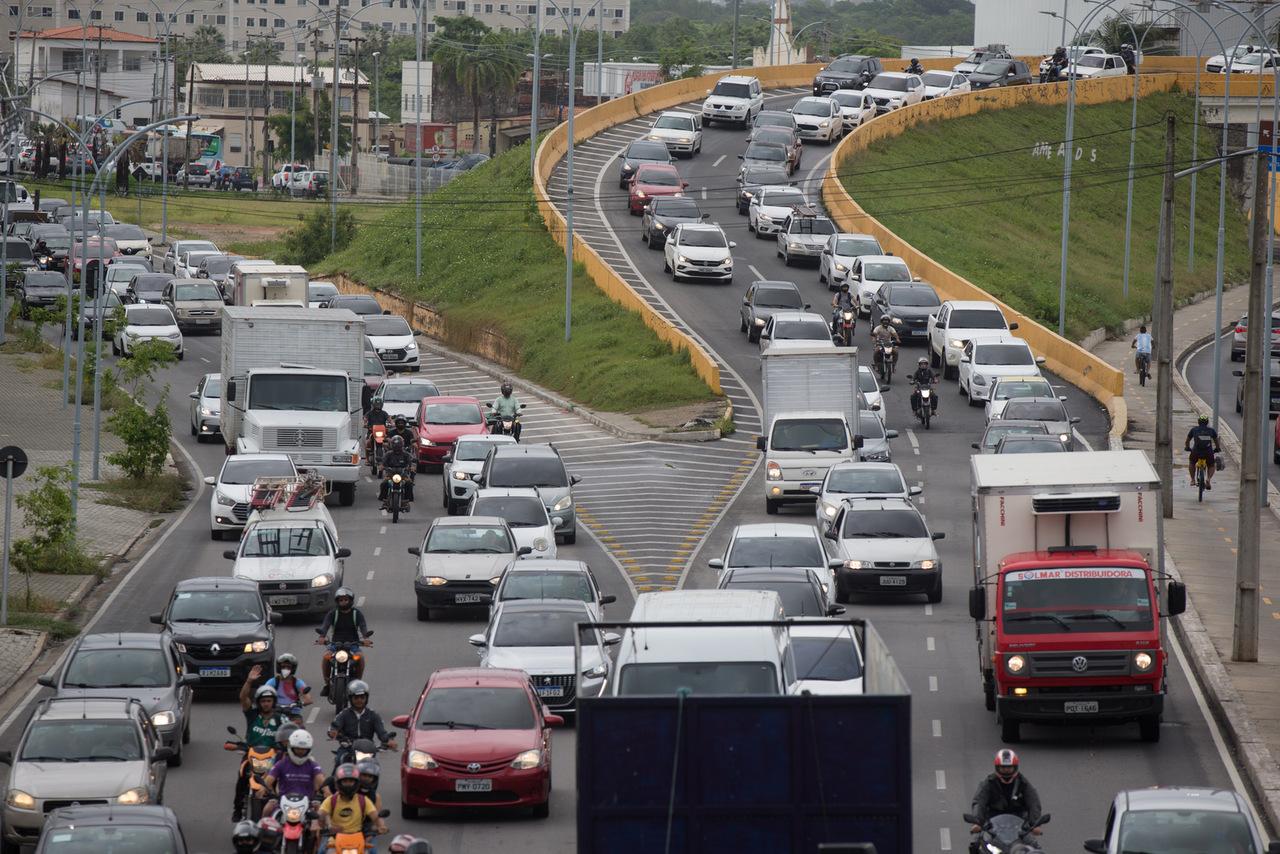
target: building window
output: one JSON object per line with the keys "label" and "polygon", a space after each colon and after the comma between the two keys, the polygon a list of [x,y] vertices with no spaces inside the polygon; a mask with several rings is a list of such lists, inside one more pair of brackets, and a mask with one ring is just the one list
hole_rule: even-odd
{"label": "building window", "polygon": [[484,8],[485,14],[493,14],[493,4],[485,4]]}
{"label": "building window", "polygon": [[90,16],[91,20],[100,21],[102,18],[102,14],[101,10],[96,10],[91,10]]}
{"label": "building window", "polygon": [[[427,32],[432,33],[436,32],[436,25],[433,23],[427,23]],[[416,28],[416,23],[415,26]]]}
{"label": "building window", "polygon": [[344,95],[339,97],[339,112],[345,112],[349,113],[351,110],[351,95]]}
{"label": "building window", "polygon": [[233,152],[238,153],[242,151],[243,143],[243,134],[237,133],[232,133],[228,132],[226,138],[229,152]]}
{"label": "building window", "polygon": [[203,108],[214,107],[222,108],[224,105],[226,91],[219,87],[201,87],[196,90],[195,99],[198,106]]}
{"label": "building window", "polygon": [[274,21],[274,27],[281,29],[285,27],[285,21],[277,17]]}
{"label": "building window", "polygon": [[259,18],[259,27],[265,28],[268,26],[266,18]]}
{"label": "building window", "polygon": [[595,14],[596,10],[594,6],[588,10],[587,16],[590,17],[595,17]]}
{"label": "building window", "polygon": [[297,19],[296,29],[301,30],[305,30],[307,26],[307,21],[303,19]]}
{"label": "building window", "polygon": [[229,108],[243,108],[245,105],[245,91],[242,89],[231,89],[227,91],[227,102],[226,106]]}
{"label": "building window", "polygon": [[226,24],[226,15],[216,15],[216,24],[222,26]]}
{"label": "building window", "polygon": [[123,22],[124,18],[124,14],[122,10],[117,10],[113,12],[113,20],[116,22]]}
{"label": "building window", "polygon": [[273,109],[278,109],[287,110],[292,108],[292,91],[285,89],[274,89],[271,93],[271,105]]}
{"label": "building window", "polygon": [[53,7],[42,7],[41,12],[41,16],[48,18],[53,16]]}
{"label": "building window", "polygon": [[67,15],[69,20],[77,20],[80,18],[79,9],[72,8],[68,10]]}
{"label": "building window", "polygon": [[256,24],[255,19],[251,18],[246,18],[246,27],[254,27]]}
{"label": "building window", "polygon": [[185,22],[190,25],[195,23],[195,14],[185,14]]}
{"label": "building window", "polygon": [[20,7],[16,6],[9,6],[9,13],[10,17],[17,17],[20,13]]}
{"label": "building window", "polygon": [[142,57],[139,55],[126,55],[122,60],[122,71],[127,72],[140,72],[142,69]]}

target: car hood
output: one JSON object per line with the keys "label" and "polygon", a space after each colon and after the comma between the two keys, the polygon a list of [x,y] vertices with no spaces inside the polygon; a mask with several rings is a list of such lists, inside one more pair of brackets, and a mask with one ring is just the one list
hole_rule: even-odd
{"label": "car hood", "polygon": [[113,238],[116,242],[117,247],[121,249],[140,249],[145,248],[150,244],[146,238],[132,239],[127,239]]}
{"label": "car hood", "polygon": [[692,260],[711,260],[718,261],[728,259],[731,254],[729,248],[703,247],[680,245],[672,248],[676,253]]}
{"label": "car hood", "polygon": [[792,114],[798,125],[806,125],[814,127],[819,126],[822,121],[834,119],[836,116],[827,116],[803,114]]}
{"label": "car hood", "polygon": [[683,196],[684,188],[680,186],[649,184],[642,182],[634,182],[633,191],[638,192],[643,192],[649,196]]}
{"label": "car hood", "polygon": [[762,204],[757,206],[758,213],[771,218],[780,220],[784,220],[791,210],[789,207]]}
{"label": "car hood", "polygon": [[177,325],[159,326],[136,326],[128,323],[125,328],[125,333],[132,336],[157,338],[175,336],[180,334]]}
{"label": "car hood", "polygon": [[670,128],[651,128],[646,135],[649,139],[692,139],[694,135],[694,131],[690,130],[682,130]]}
{"label": "car hood", "polygon": [[172,708],[175,704],[174,689],[170,687],[150,688],[123,687],[81,688],[69,687],[64,685],[58,687],[57,694],[58,698],[81,698],[90,699],[103,697],[108,698],[126,698],[136,700],[141,703],[149,715],[159,710]]}
{"label": "car hood", "polygon": [[477,762],[484,763],[513,757],[526,750],[543,747],[537,730],[473,730],[462,728],[451,730],[442,727],[427,730],[417,729],[413,731],[409,741],[411,748],[429,753],[434,757],[449,759],[458,762]]}
{"label": "car hood", "polygon": [[765,348],[764,353],[775,353],[790,350],[802,350],[829,346],[835,348],[834,343],[829,339],[782,339],[773,341]]}
{"label": "car hood", "polygon": [[816,80],[843,83],[860,81],[861,77],[861,72],[842,72],[829,70],[825,70],[816,76]]}
{"label": "car hood", "polygon": [[221,407],[221,402],[220,398],[201,398],[199,401],[199,405],[208,410],[216,414],[220,413]]}
{"label": "car hood", "polygon": [[937,560],[937,554],[932,540],[927,538],[856,538],[854,539],[841,539],[839,545],[841,556],[847,559],[870,561],[909,561],[916,562],[927,559]]}
{"label": "car hood", "polygon": [[[574,647],[490,647],[486,657],[486,665],[490,667],[509,668],[525,671],[531,675],[543,675],[568,674],[574,672]],[[582,669],[586,670],[600,663],[600,655],[594,647],[584,644],[582,648]]]}
{"label": "car hood", "polygon": [[442,442],[447,443],[454,442],[459,436],[484,434],[486,430],[485,423],[473,424],[428,424],[418,426],[419,435],[438,443]]}
{"label": "car hood", "polygon": [[882,89],[868,87],[863,90],[866,94],[876,98],[893,99],[903,100],[910,93],[905,91]]}
{"label": "car hood", "polygon": [[999,80],[1003,79],[1005,75],[997,75],[975,72],[969,75],[969,80],[972,86],[977,86],[988,85]]}
{"label": "car hood", "polygon": [[[770,160],[755,158],[744,158],[741,165],[745,168],[746,167],[758,166],[786,170],[786,161]],[[753,189],[756,187],[765,185],[748,184],[742,189]]]}
{"label": "car hood", "polygon": [[243,485],[239,484],[217,484],[216,490],[233,499],[237,502],[248,502],[252,491],[252,485],[248,484]]}
{"label": "car hood", "polygon": [[119,761],[86,763],[40,762],[20,761],[13,765],[9,786],[25,791],[39,799],[83,799],[114,798],[128,789],[148,785],[148,765],[142,761],[124,762]]}
{"label": "car hood", "polygon": [[972,364],[973,373],[987,377],[1016,376],[1021,376],[1031,370],[1031,366],[1019,365],[1000,365]]}
{"label": "car hood", "polygon": [[654,222],[659,223],[666,227],[671,228],[677,225],[685,223],[697,223],[701,220],[695,217],[660,215],[654,215],[652,218]]}
{"label": "car hood", "polygon": [[375,349],[404,349],[414,342],[414,337],[412,333],[407,334],[378,336],[373,335],[367,336]]}
{"label": "car hood", "polygon": [[814,234],[786,234],[785,238],[788,242],[792,242],[808,246],[825,246],[828,235]]}
{"label": "car hood", "polygon": [[498,554],[438,554],[424,553],[419,564],[419,576],[439,576],[455,580],[465,580],[470,579],[487,580],[500,574],[502,570],[516,555],[508,553]]}
{"label": "car hood", "polygon": [[200,623],[183,621],[166,624],[175,640],[182,642],[203,643],[219,642],[233,646],[237,643],[242,643],[262,639],[264,633],[262,624],[256,623]]}
{"label": "car hood", "polygon": [[23,285],[22,289],[27,295],[50,296],[56,296],[66,292],[66,287],[57,285]]}
{"label": "car hood", "polygon": [[269,580],[296,580],[309,579],[324,573],[331,573],[335,571],[335,559],[331,556],[298,556],[261,558],[239,557],[234,564],[234,575],[258,581]]}
{"label": "car hood", "polygon": [[892,316],[907,319],[926,319],[938,310],[938,306],[895,306],[891,304],[888,307],[888,311]]}
{"label": "car hood", "polygon": [[176,300],[174,306],[176,310],[209,309],[219,309],[224,306],[224,302],[220,299],[201,299],[191,300]]}

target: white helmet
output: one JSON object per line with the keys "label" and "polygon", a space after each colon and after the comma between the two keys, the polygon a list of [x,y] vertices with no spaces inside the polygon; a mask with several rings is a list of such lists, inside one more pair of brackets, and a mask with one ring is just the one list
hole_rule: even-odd
{"label": "white helmet", "polygon": [[313,745],[313,736],[304,730],[298,729],[288,736],[288,756],[291,761],[299,765],[305,764],[310,758]]}

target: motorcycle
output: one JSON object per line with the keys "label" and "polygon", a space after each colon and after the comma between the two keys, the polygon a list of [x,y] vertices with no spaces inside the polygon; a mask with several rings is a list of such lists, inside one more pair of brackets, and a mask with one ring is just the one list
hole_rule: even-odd
{"label": "motorcycle", "polygon": [[897,359],[897,345],[890,343],[877,343],[876,348],[875,361],[880,373],[880,381],[886,385],[890,384],[894,366]]}
{"label": "motorcycle", "polygon": [[368,759],[376,758],[376,752],[382,748],[371,739],[362,738],[352,740],[339,735],[338,746],[333,751],[335,757],[334,770],[346,763],[358,763]]}
{"label": "motorcycle", "polygon": [[[490,433],[497,435],[506,435],[515,436],[515,429],[519,421],[518,413],[515,417],[504,417],[495,412],[491,411],[486,415]],[[526,404],[520,404],[519,409],[522,410],[526,408]],[[493,409],[491,403],[488,408]]]}
{"label": "motorcycle", "polygon": [[406,493],[408,475],[397,470],[387,478],[388,485],[387,494],[387,511],[391,515],[393,524],[397,523],[402,512],[408,512],[410,503],[407,498]]}
{"label": "motorcycle", "polygon": [[[279,806],[275,816],[269,818],[280,828],[277,834],[278,844],[272,850],[278,851],[282,854],[309,854],[315,850],[315,841],[311,826],[316,818],[315,810],[310,798],[304,795],[282,795],[279,800]],[[264,829],[260,822],[260,832]]]}
{"label": "motorcycle", "polygon": [[835,340],[838,346],[853,346],[853,341],[856,323],[857,314],[855,310],[851,308],[840,311],[838,320]]}
{"label": "motorcycle", "polygon": [[936,400],[932,388],[923,384],[917,384],[915,390],[917,401],[916,416],[926,430],[930,429],[930,423],[936,407]]}
{"label": "motorcycle", "polygon": [[[324,854],[367,854],[374,850],[374,839],[377,835],[371,828],[368,832],[349,833],[335,832],[330,835],[323,847]],[[384,809],[378,812],[379,818],[385,818],[390,815],[390,810]]]}
{"label": "motorcycle", "polygon": [[372,473],[376,475],[380,468],[385,453],[387,441],[387,425],[374,423],[369,427],[369,461]]}
{"label": "motorcycle", "polygon": [[267,747],[250,746],[244,741],[240,739],[235,728],[228,726],[227,731],[235,738],[224,741],[224,750],[243,753],[243,757],[239,767],[239,773],[244,774],[247,764],[249,787],[248,797],[243,814],[253,821],[257,821],[262,817],[264,806],[271,798],[271,792],[267,787],[264,779],[275,763],[279,754],[275,749]]}
{"label": "motorcycle", "polygon": [[[1045,814],[1034,824],[1028,823],[1021,816],[1005,814],[991,817],[979,833],[973,847],[984,854],[1036,854],[1043,851],[1037,839],[1032,835],[1032,831],[1050,821],[1050,814]],[[972,825],[978,825],[976,818],[969,814],[963,814],[962,819]]]}
{"label": "motorcycle", "polygon": [[374,633],[370,631],[364,640],[351,643],[327,642],[322,627],[315,630],[321,636],[315,640],[317,644],[326,645],[331,658],[331,662],[328,699],[337,713],[348,706],[347,685],[356,678],[357,665],[362,659],[361,647],[373,646],[368,637]]}

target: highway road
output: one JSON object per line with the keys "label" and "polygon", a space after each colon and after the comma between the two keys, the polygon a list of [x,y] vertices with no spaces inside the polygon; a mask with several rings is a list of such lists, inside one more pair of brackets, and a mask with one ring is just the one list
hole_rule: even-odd
{"label": "highway road", "polygon": [[[968,836],[960,817],[1001,743],[993,714],[984,710],[978,677],[973,624],[964,597],[972,578],[968,455],[984,424],[983,410],[968,407],[952,382],[942,384],[940,414],[929,432],[914,430],[905,384],[899,379],[886,396],[887,425],[903,433],[893,444],[894,457],[909,480],[924,485],[919,502],[933,530],[948,534],[940,544],[946,590],[943,603],[932,607],[920,599],[857,602],[849,612],[871,620],[881,632],[912,687],[915,848],[917,852],[964,850]],[[646,248],[640,239],[640,219],[626,212],[625,196],[617,187],[617,153],[645,131],[652,119],[640,118],[580,143],[575,156],[575,218],[589,242],[656,306],[666,309],[711,349],[732,375],[728,391],[737,406],[745,399],[755,404],[760,394],[758,348],[739,331],[737,309],[749,283],[756,278],[794,281],[816,310],[829,304],[830,296],[814,268],[786,267],[775,255],[773,240],[757,240],[734,207],[737,156],[745,149],[745,130],[716,127],[705,130],[703,153],[676,164],[690,185],[687,192],[736,243],[734,284],[676,283],[663,270],[662,252]],[[1135,726],[1065,729],[1027,726],[1019,749],[1028,778],[1040,789],[1046,810],[1055,815],[1043,838],[1047,849],[1075,850],[1084,838],[1101,834],[1112,795],[1118,790],[1160,784],[1240,786],[1179,657],[1174,657],[1161,744],[1139,743]],[[715,585],[705,560],[721,554],[734,524],[770,521],[813,521],[812,509],[784,509],[777,518],[765,515],[761,474],[757,470],[697,552],[681,583],[692,588]],[[1106,419],[1098,404],[1075,388],[1062,385],[1071,412],[1082,417],[1080,431],[1094,447],[1105,447]],[[832,149],[807,143],[795,181],[814,201]],[[853,763],[858,759],[857,734],[832,738],[833,750]],[[797,89],[771,92],[765,108],[782,109],[808,91]],[[754,406],[738,419],[740,431],[751,434],[760,422]],[[565,173],[563,162],[553,177],[552,197],[564,198]],[[917,348],[907,346],[900,365],[914,362]],[[699,105],[692,101],[677,108],[693,112]],[[865,340],[865,322],[859,322],[859,341]]]}

